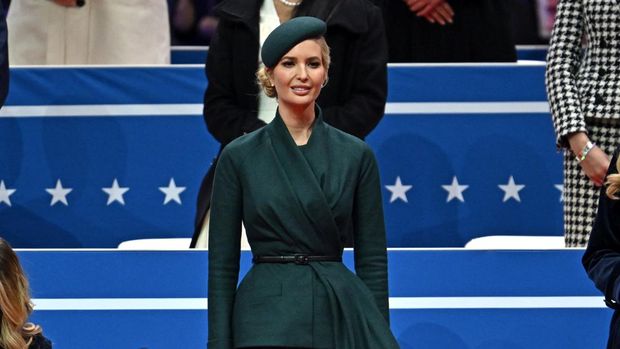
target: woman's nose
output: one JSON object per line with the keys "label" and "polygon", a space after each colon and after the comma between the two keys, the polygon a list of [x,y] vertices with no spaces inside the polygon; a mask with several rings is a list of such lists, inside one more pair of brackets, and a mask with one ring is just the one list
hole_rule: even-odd
{"label": "woman's nose", "polygon": [[305,66],[301,65],[300,64],[297,74],[297,78],[301,80],[306,80],[308,76],[307,71]]}

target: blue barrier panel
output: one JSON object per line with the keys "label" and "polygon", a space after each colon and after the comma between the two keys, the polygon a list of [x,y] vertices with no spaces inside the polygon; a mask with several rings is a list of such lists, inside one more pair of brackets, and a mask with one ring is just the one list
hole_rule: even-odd
{"label": "blue barrier panel", "polygon": [[[208,51],[208,46],[173,46],[171,50],[171,64],[203,64],[205,63]],[[545,61],[548,48],[546,45],[519,45],[516,49],[518,60],[530,60]]]}
{"label": "blue barrier panel", "polygon": [[[207,59],[207,54],[209,50],[209,46],[173,46],[170,55],[170,62],[173,64],[204,64]],[[548,45],[521,45],[517,47],[517,59],[521,60],[546,61]]]}
{"label": "blue barrier panel", "polygon": [[208,52],[208,46],[173,46],[171,50],[171,64],[205,64]]}
{"label": "blue barrier panel", "polygon": [[[603,348],[612,311],[604,307],[602,297],[587,278],[580,264],[581,250],[529,251],[393,250],[389,252],[391,326],[402,348],[455,349],[528,349],[532,348],[565,349]],[[207,271],[208,253],[204,251],[184,251],[45,250],[18,252],[30,280],[36,309],[32,320],[42,325],[56,348],[118,348],[168,349],[173,348],[203,348],[207,338]],[[242,275],[250,267],[250,253],[242,252]],[[352,252],[345,251],[345,263],[352,269]]]}
{"label": "blue barrier panel", "polygon": [[548,52],[548,45],[524,45],[522,46],[517,46],[517,59],[520,60],[546,61],[546,57]]}
{"label": "blue barrier panel", "polygon": [[[554,146],[554,135],[547,104],[544,86],[544,64],[529,66],[507,65],[416,66],[396,65],[389,70],[390,87],[386,117],[368,139],[377,154],[383,183],[394,186],[399,179],[404,186],[412,185],[401,197],[386,188],[384,197],[390,246],[462,246],[472,238],[485,235],[561,235],[561,159]],[[501,188],[511,183],[511,177],[515,186]]]}
{"label": "blue barrier panel", "polygon": [[[218,148],[218,144],[208,133],[201,116],[203,92],[207,83],[201,66],[179,66],[175,67],[12,68],[11,89],[7,103],[0,113],[0,231],[15,247],[114,247],[121,241],[138,238],[189,237],[192,232],[196,197],[201,180]],[[385,118],[367,140],[377,155],[381,171],[389,246],[462,246],[473,237],[500,234],[535,235],[561,235],[561,158],[557,152],[544,89],[544,65],[520,65],[514,64],[470,65],[394,65],[389,67],[389,94]]]}

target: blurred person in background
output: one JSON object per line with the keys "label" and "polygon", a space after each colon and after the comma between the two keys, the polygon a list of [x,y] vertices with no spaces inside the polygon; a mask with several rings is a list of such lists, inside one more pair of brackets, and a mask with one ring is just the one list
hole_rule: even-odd
{"label": "blurred person in background", "polygon": [[541,0],[503,0],[507,1],[511,24],[510,28],[516,45],[540,45],[548,43],[549,35],[543,36],[540,34],[542,29],[540,19],[542,14],[540,12],[539,4]]}
{"label": "blurred person in background", "polygon": [[489,0],[374,0],[383,7],[384,19],[388,41],[389,62],[516,62],[516,49],[510,25],[510,16],[507,1]]}
{"label": "blurred person in background", "polygon": [[217,25],[217,19],[214,14],[214,7],[221,0],[168,0],[170,11],[171,35],[172,45],[200,45],[205,46],[209,45],[216,29]]}
{"label": "blurred person in background", "polygon": [[54,65],[77,64],[168,64],[170,60],[170,31],[167,0],[130,0],[124,1],[102,0],[11,0],[7,20],[9,31],[10,60],[12,65]]}
{"label": "blurred person in background", "polygon": [[539,24],[539,34],[541,38],[548,40],[550,38],[554,23],[558,0],[537,0],[538,9],[537,9]]}
{"label": "blurred person in background", "polygon": [[8,53],[7,30],[4,7],[0,7],[0,108],[4,105],[4,101],[8,93],[9,81]]}

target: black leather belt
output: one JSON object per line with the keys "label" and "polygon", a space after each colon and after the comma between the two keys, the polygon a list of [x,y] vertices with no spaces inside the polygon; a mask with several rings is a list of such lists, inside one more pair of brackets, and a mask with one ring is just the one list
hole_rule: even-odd
{"label": "black leather belt", "polygon": [[612,118],[590,117],[586,117],[584,118],[585,120],[587,125],[603,126],[610,127],[616,127],[620,125],[620,119],[618,118]]}
{"label": "black leather belt", "polygon": [[294,263],[300,265],[305,265],[311,262],[342,262],[342,256],[317,256],[313,255],[295,254],[297,255],[277,256],[254,256],[252,260],[253,263]]}

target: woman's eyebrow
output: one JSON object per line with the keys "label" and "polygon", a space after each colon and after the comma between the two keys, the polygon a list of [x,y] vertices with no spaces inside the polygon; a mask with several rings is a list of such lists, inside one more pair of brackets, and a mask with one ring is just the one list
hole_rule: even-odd
{"label": "woman's eyebrow", "polygon": [[[287,59],[290,60],[298,60],[298,57],[294,56],[284,56],[280,59],[283,60]],[[311,56],[304,59],[307,59],[305,60],[317,59],[321,59],[321,57],[319,56]]]}

